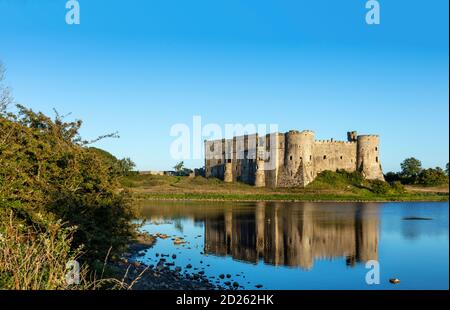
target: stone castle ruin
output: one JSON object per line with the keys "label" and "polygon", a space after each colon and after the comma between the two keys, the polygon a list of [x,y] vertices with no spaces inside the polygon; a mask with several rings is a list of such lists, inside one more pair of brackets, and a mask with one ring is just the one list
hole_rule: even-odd
{"label": "stone castle ruin", "polygon": [[316,140],[314,131],[306,131],[290,131],[286,133],[273,133],[261,137],[256,134],[211,141],[205,141],[205,171],[206,177],[213,177],[221,179],[226,182],[241,182],[254,185],[258,187],[304,187],[313,181],[320,172],[327,171],[345,170],[349,172],[360,171],[367,180],[384,180],[382,169],[380,162],[379,149],[380,138],[376,135],[359,135],[355,132],[348,132],[348,141]]}

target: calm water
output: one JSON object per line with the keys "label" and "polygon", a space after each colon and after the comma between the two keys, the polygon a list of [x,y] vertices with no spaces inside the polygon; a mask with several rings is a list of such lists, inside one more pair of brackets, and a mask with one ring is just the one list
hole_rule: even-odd
{"label": "calm water", "polygon": [[[449,203],[221,203],[199,202],[194,203],[149,201],[141,203],[141,219],[146,221],[143,230],[153,234],[167,234],[170,238],[158,240],[155,246],[138,259],[149,265],[156,265],[160,259],[157,254],[171,255],[166,261],[183,268],[182,272],[192,274],[203,272],[213,283],[238,282],[242,289],[255,289],[256,285],[263,285],[263,289],[449,289],[449,229],[448,223]],[[378,260],[381,268],[381,285],[369,287],[366,282],[366,261]],[[176,246],[172,239],[181,237],[188,243]],[[402,282],[397,287],[389,283],[390,278],[399,278]],[[219,279],[222,274],[231,275],[231,279]],[[190,264],[192,269],[185,268]],[[175,253],[176,259],[171,258]]]}

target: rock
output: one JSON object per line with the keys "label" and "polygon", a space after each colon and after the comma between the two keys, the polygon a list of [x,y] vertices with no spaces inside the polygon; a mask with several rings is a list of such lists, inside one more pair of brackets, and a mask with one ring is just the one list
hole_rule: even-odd
{"label": "rock", "polygon": [[395,278],[391,279],[388,281],[392,284],[397,285],[401,283],[401,281],[399,279]]}
{"label": "rock", "polygon": [[173,254],[175,255],[172,255],[172,259],[175,259],[173,260],[177,259],[177,255]]}
{"label": "rock", "polygon": [[229,280],[232,276],[230,274],[227,274],[226,276]]}
{"label": "rock", "polygon": [[239,288],[239,286],[240,286],[238,282],[234,282],[233,285],[234,288]]}
{"label": "rock", "polygon": [[189,263],[186,267],[186,269],[192,269],[193,266],[190,264]]}
{"label": "rock", "polygon": [[231,282],[225,282],[224,284],[227,286],[231,286]]}
{"label": "rock", "polygon": [[166,239],[170,238],[168,235],[164,234],[156,234],[157,237],[161,239]]}
{"label": "rock", "polygon": [[198,272],[199,275],[204,275],[206,273],[203,271]]}
{"label": "rock", "polygon": [[[263,288],[263,285],[259,284],[255,286],[258,290],[259,289]],[[249,283],[250,283],[250,282],[249,281]]]}
{"label": "rock", "polygon": [[181,239],[177,239],[174,241],[174,245],[185,245],[186,243],[187,242]]}
{"label": "rock", "polygon": [[225,275],[224,274],[220,274],[222,275],[219,275],[220,280],[221,279],[225,279]]}

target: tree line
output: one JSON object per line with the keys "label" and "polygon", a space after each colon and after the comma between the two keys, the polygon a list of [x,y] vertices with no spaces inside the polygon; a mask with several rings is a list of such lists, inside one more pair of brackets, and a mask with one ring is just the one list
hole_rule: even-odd
{"label": "tree line", "polygon": [[424,169],[422,165],[421,161],[413,157],[404,160],[401,164],[401,171],[397,172],[388,172],[385,176],[386,181],[391,183],[396,182],[400,182],[406,185],[436,186],[448,184],[449,178],[449,163],[447,163],[445,169],[443,169],[440,167]]}

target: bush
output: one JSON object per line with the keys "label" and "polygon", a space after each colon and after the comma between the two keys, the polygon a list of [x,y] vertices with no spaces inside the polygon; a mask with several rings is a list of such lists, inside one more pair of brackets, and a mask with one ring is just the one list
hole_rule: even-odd
{"label": "bush", "polygon": [[59,116],[54,121],[41,113],[36,113],[22,106],[18,106],[19,113],[12,115],[0,114],[0,137],[8,137],[0,141],[0,199],[19,202],[29,220],[29,225],[34,225],[33,221],[39,216],[65,223],[64,227],[78,227],[73,236],[72,248],[85,245],[85,259],[104,259],[110,247],[115,251],[121,249],[133,235],[134,229],[130,221],[134,215],[128,202],[128,193],[121,191],[119,176],[112,164],[96,151],[86,147],[86,142],[79,137],[78,132],[82,121],[66,123]]}
{"label": "bush", "polygon": [[393,172],[389,172],[385,174],[385,178],[386,182],[391,183],[397,182],[402,180],[401,174]]}
{"label": "bush", "polygon": [[389,192],[391,188],[389,184],[387,182],[379,180],[373,180],[371,181],[370,182],[370,189],[373,193],[381,195],[389,193]]}
{"label": "bush", "polygon": [[364,177],[361,173],[357,171],[353,172],[348,172],[344,170],[337,170],[336,172],[330,171],[324,171],[318,174],[317,178],[309,185],[310,188],[321,187],[346,188],[349,186],[359,187],[363,186],[364,181]]}
{"label": "bush", "polygon": [[404,185],[399,181],[394,181],[396,182],[392,182],[391,185],[392,190],[398,193],[404,193],[406,191]]}
{"label": "bush", "polygon": [[420,185],[427,186],[439,186],[441,185],[448,184],[448,177],[444,171],[440,168],[435,168],[437,169],[427,169],[422,171],[419,175],[416,183]]}

